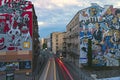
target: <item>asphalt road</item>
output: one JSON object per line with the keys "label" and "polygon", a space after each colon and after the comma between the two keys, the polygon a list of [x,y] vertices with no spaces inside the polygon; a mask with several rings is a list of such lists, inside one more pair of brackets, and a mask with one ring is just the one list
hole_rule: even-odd
{"label": "asphalt road", "polygon": [[73,77],[70,72],[66,66],[59,58],[55,58],[56,64],[56,68],[58,72],[59,76],[59,80],[76,80],[74,79],[73,78]]}
{"label": "asphalt road", "polygon": [[55,61],[53,55],[50,54],[49,57],[48,61],[43,71],[43,72],[40,77],[39,80],[59,80],[55,77],[58,77],[56,76],[57,72],[56,74],[56,68]]}

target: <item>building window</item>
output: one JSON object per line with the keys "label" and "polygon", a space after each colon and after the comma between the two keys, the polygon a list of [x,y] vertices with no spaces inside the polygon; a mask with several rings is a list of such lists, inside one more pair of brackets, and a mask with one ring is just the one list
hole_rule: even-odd
{"label": "building window", "polygon": [[56,46],[56,50],[58,50],[58,46]]}
{"label": "building window", "polygon": [[71,33],[71,29],[70,27],[70,31]]}
{"label": "building window", "polygon": [[58,42],[58,38],[56,38],[56,42]]}

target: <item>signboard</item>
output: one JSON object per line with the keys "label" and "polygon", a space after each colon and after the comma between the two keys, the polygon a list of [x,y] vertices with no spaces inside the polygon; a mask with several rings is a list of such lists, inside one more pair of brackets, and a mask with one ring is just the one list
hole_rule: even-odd
{"label": "signboard", "polygon": [[[4,51],[19,50],[32,50],[32,6],[31,2],[25,0],[5,0],[8,1],[9,2],[5,2],[3,6],[2,4],[0,7],[0,51]],[[6,1],[4,0],[2,0],[4,1]]]}

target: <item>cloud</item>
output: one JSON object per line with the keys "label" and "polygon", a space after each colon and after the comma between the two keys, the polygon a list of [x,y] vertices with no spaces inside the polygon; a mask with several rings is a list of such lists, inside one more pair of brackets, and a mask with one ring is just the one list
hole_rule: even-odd
{"label": "cloud", "polygon": [[[34,5],[36,14],[38,18],[38,23],[40,30],[44,30],[48,29],[52,31],[54,27],[54,31],[56,29],[58,29],[58,32],[61,28],[63,29],[64,27],[64,30],[66,26],[78,11],[85,8],[89,7],[91,4],[92,3],[96,3],[101,6],[103,7],[105,5],[113,5],[115,7],[120,7],[120,1],[118,0],[101,0],[103,1],[99,0],[30,0]],[[45,35],[43,34],[41,33],[41,35]]]}
{"label": "cloud", "polygon": [[45,26],[46,24],[46,23],[42,21],[38,21],[38,25],[41,26]]}

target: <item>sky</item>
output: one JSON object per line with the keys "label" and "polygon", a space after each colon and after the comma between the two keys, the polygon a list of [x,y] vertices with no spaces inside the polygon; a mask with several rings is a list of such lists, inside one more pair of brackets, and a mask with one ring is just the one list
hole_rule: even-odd
{"label": "sky", "polygon": [[62,32],[66,31],[66,26],[71,20],[78,11],[85,8],[89,7],[91,4],[92,3],[96,3],[101,6],[103,7],[105,5],[113,5],[115,7],[120,8],[120,0],[28,0],[31,1],[34,5],[36,14],[38,18],[39,32],[40,38],[44,38],[49,37],[50,33],[55,32]]}

